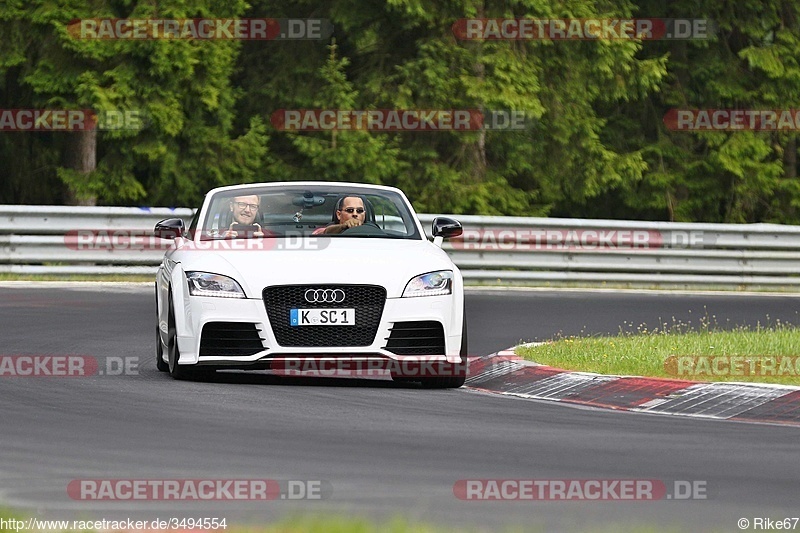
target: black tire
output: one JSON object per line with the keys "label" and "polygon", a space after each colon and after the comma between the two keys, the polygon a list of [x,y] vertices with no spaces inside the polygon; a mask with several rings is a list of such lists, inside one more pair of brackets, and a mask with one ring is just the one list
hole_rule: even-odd
{"label": "black tire", "polygon": [[156,366],[159,371],[165,372],[169,371],[169,364],[163,360],[163,356],[164,352],[163,347],[160,336],[160,331],[158,323],[156,325]]}
{"label": "black tire", "polygon": [[418,382],[419,380],[412,377],[403,377],[400,375],[392,372],[391,377],[393,382],[398,383],[411,383]]}
{"label": "black tire", "polygon": [[459,388],[465,384],[466,375],[460,376],[453,376],[424,379],[422,382],[422,387],[426,389],[440,389]]}
{"label": "black tire", "polygon": [[460,352],[462,362],[466,363],[468,356],[468,334],[466,318],[466,311],[464,311],[462,322],[462,340]]}
{"label": "black tire", "polygon": [[174,313],[174,308],[172,300],[172,294],[170,291],[168,300],[169,300],[167,347],[168,359],[168,370],[171,377],[177,380],[191,380],[196,378],[198,373],[194,369],[187,366],[177,364],[180,354],[177,341],[177,334]]}
{"label": "black tire", "polygon": [[163,360],[164,352],[160,334],[160,318],[158,312],[158,284],[156,283],[155,289],[156,311],[156,338],[155,340],[156,344],[155,348],[156,360],[156,366],[159,371],[166,372],[169,370],[169,364]]}
{"label": "black tire", "polygon": [[422,387],[428,389],[436,389],[459,388],[464,385],[466,378],[468,359],[468,342],[466,318],[465,313],[462,324],[462,339],[460,351],[461,361],[461,367],[457,375],[453,376],[447,376],[425,379],[422,380]]}

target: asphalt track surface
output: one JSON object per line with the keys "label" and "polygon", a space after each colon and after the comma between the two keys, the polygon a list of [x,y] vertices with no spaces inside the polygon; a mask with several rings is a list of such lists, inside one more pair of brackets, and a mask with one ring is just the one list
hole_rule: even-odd
{"label": "asphalt track surface", "polygon": [[[800,516],[800,432],[798,428],[605,411],[477,393],[468,389],[433,391],[376,380],[305,380],[254,373],[222,376],[205,383],[177,382],[155,369],[153,353],[153,287],[86,289],[0,286],[0,355],[77,354],[98,357],[139,358],[138,375],[75,377],[0,377],[0,502],[37,518],[149,519],[175,517],[226,517],[229,522],[268,523],[298,512],[364,516],[379,520],[401,515],[414,522],[492,530],[505,526],[544,531],[582,531],[655,526],[655,530],[736,531],[739,518]],[[557,334],[613,333],[628,323],[653,325],[674,319],[695,324],[706,314],[722,326],[775,322],[800,322],[800,297],[660,294],[564,291],[468,292],[467,301],[471,354],[486,354],[525,340],[543,340]],[[321,480],[330,488],[324,500],[251,502],[77,501],[70,498],[66,487],[72,479],[230,479]],[[464,501],[454,497],[453,486],[460,479],[657,479],[672,487],[675,480],[705,483],[707,499],[647,501]]]}

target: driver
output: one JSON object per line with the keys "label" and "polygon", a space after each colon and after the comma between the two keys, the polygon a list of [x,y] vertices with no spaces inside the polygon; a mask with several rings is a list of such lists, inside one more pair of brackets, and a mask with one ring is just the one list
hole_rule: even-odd
{"label": "driver", "polygon": [[366,216],[366,212],[363,199],[357,196],[345,196],[338,201],[335,215],[337,222],[333,222],[326,227],[318,228],[311,235],[332,234],[338,234],[347,229],[361,225],[365,222]]}
{"label": "driver", "polygon": [[260,206],[260,197],[257,195],[248,195],[233,198],[230,203],[230,210],[232,213],[233,221],[228,229],[224,232],[223,237],[228,238],[236,238],[241,230],[242,231],[249,233],[256,237],[264,237],[260,224],[254,223]]}

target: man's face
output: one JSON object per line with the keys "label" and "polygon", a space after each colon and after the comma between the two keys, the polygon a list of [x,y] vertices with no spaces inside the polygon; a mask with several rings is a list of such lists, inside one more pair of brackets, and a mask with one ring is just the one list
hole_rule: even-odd
{"label": "man's face", "polygon": [[260,198],[256,195],[246,196],[235,197],[231,203],[231,210],[233,214],[233,218],[236,223],[245,225],[249,225],[253,224],[257,214],[260,202]]}
{"label": "man's face", "polygon": [[337,211],[337,216],[341,224],[350,219],[358,219],[363,223],[365,219],[365,210],[363,202],[359,197],[346,197],[343,201],[341,209]]}

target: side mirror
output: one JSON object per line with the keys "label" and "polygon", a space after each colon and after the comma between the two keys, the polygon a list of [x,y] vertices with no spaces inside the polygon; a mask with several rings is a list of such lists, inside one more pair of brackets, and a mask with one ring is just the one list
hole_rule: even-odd
{"label": "side mirror", "polygon": [[156,224],[154,231],[154,236],[163,239],[171,240],[184,235],[185,228],[184,221],[179,218],[173,218],[160,221]]}
{"label": "side mirror", "polygon": [[463,231],[462,225],[456,220],[446,217],[437,217],[433,220],[432,227],[432,236],[437,237],[450,238],[462,235]]}

